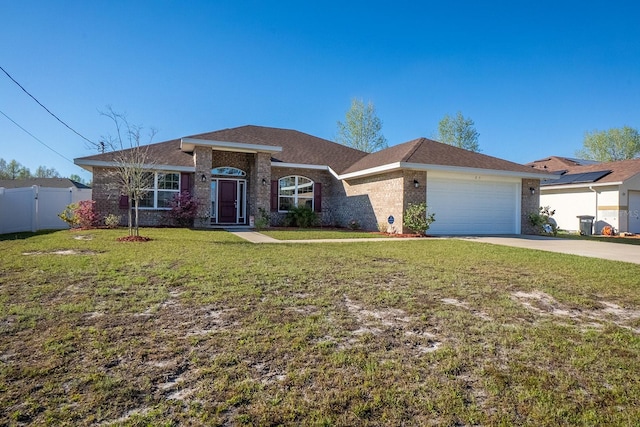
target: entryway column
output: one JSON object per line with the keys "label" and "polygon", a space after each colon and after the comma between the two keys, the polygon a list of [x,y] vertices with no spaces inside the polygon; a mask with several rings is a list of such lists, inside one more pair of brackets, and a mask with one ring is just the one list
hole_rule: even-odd
{"label": "entryway column", "polygon": [[[194,180],[194,192],[198,202],[198,215],[194,222],[195,228],[204,228],[210,226],[211,192],[211,184],[210,180],[212,164],[212,149],[209,147],[204,147],[196,146],[193,155],[196,170]],[[205,177],[204,181],[201,177]]]}
{"label": "entryway column", "polygon": [[254,181],[253,185],[256,190],[255,195],[255,204],[252,204],[253,208],[251,213],[256,219],[259,218],[259,209],[262,208],[268,213],[270,210],[270,199],[271,177],[271,154],[267,153],[257,152],[255,158],[255,168]]}

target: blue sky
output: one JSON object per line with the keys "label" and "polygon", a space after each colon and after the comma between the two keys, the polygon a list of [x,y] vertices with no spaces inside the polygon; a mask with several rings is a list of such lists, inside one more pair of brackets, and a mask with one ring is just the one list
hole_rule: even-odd
{"label": "blue sky", "polygon": [[[550,155],[572,156],[581,147],[585,131],[623,126],[640,127],[640,7],[637,2],[576,1],[498,2],[458,1],[392,2],[370,1],[126,1],[0,1],[0,65],[43,104],[81,134],[94,141],[114,131],[110,122],[98,113],[108,106],[119,112],[127,112],[130,122],[158,130],[154,142],[225,128],[251,124],[294,129],[331,140],[336,136],[336,122],[343,119],[353,97],[374,102],[390,146],[422,136],[434,137],[440,118],[458,111],[475,121],[482,153],[524,163]],[[67,160],[96,153],[80,138],[49,115],[8,78],[0,72],[0,110],[62,156],[49,150],[0,114],[0,158],[15,159],[33,171],[40,165],[56,168],[62,175],[79,174],[87,180],[91,176]]]}

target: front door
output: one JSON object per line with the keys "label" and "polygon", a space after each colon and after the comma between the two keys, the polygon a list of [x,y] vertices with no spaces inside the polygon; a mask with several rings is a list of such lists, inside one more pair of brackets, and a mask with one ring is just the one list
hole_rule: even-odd
{"label": "front door", "polygon": [[238,180],[219,180],[219,189],[218,196],[219,214],[218,223],[236,223],[238,220],[238,202],[237,198],[238,194],[237,187]]}

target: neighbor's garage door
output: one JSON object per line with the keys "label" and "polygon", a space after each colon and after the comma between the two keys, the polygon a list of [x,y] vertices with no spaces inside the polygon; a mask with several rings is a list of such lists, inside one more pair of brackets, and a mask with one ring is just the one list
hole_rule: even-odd
{"label": "neighbor's garage door", "polygon": [[640,192],[631,191],[629,192],[628,221],[628,231],[632,233],[640,233]]}
{"label": "neighbor's garage door", "polygon": [[453,176],[428,176],[427,183],[427,202],[429,212],[435,213],[435,221],[428,230],[430,234],[520,234],[519,225],[519,190],[520,186],[519,182],[511,182],[481,177],[470,179]]}

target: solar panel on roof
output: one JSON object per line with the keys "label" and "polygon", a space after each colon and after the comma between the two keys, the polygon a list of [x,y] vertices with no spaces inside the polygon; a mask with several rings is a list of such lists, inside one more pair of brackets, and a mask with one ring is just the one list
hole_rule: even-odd
{"label": "solar panel on roof", "polygon": [[610,169],[603,171],[598,171],[581,173],[573,174],[568,174],[562,175],[559,179],[555,180],[543,180],[540,185],[556,185],[571,184],[586,183],[595,182],[598,180],[611,173]]}

